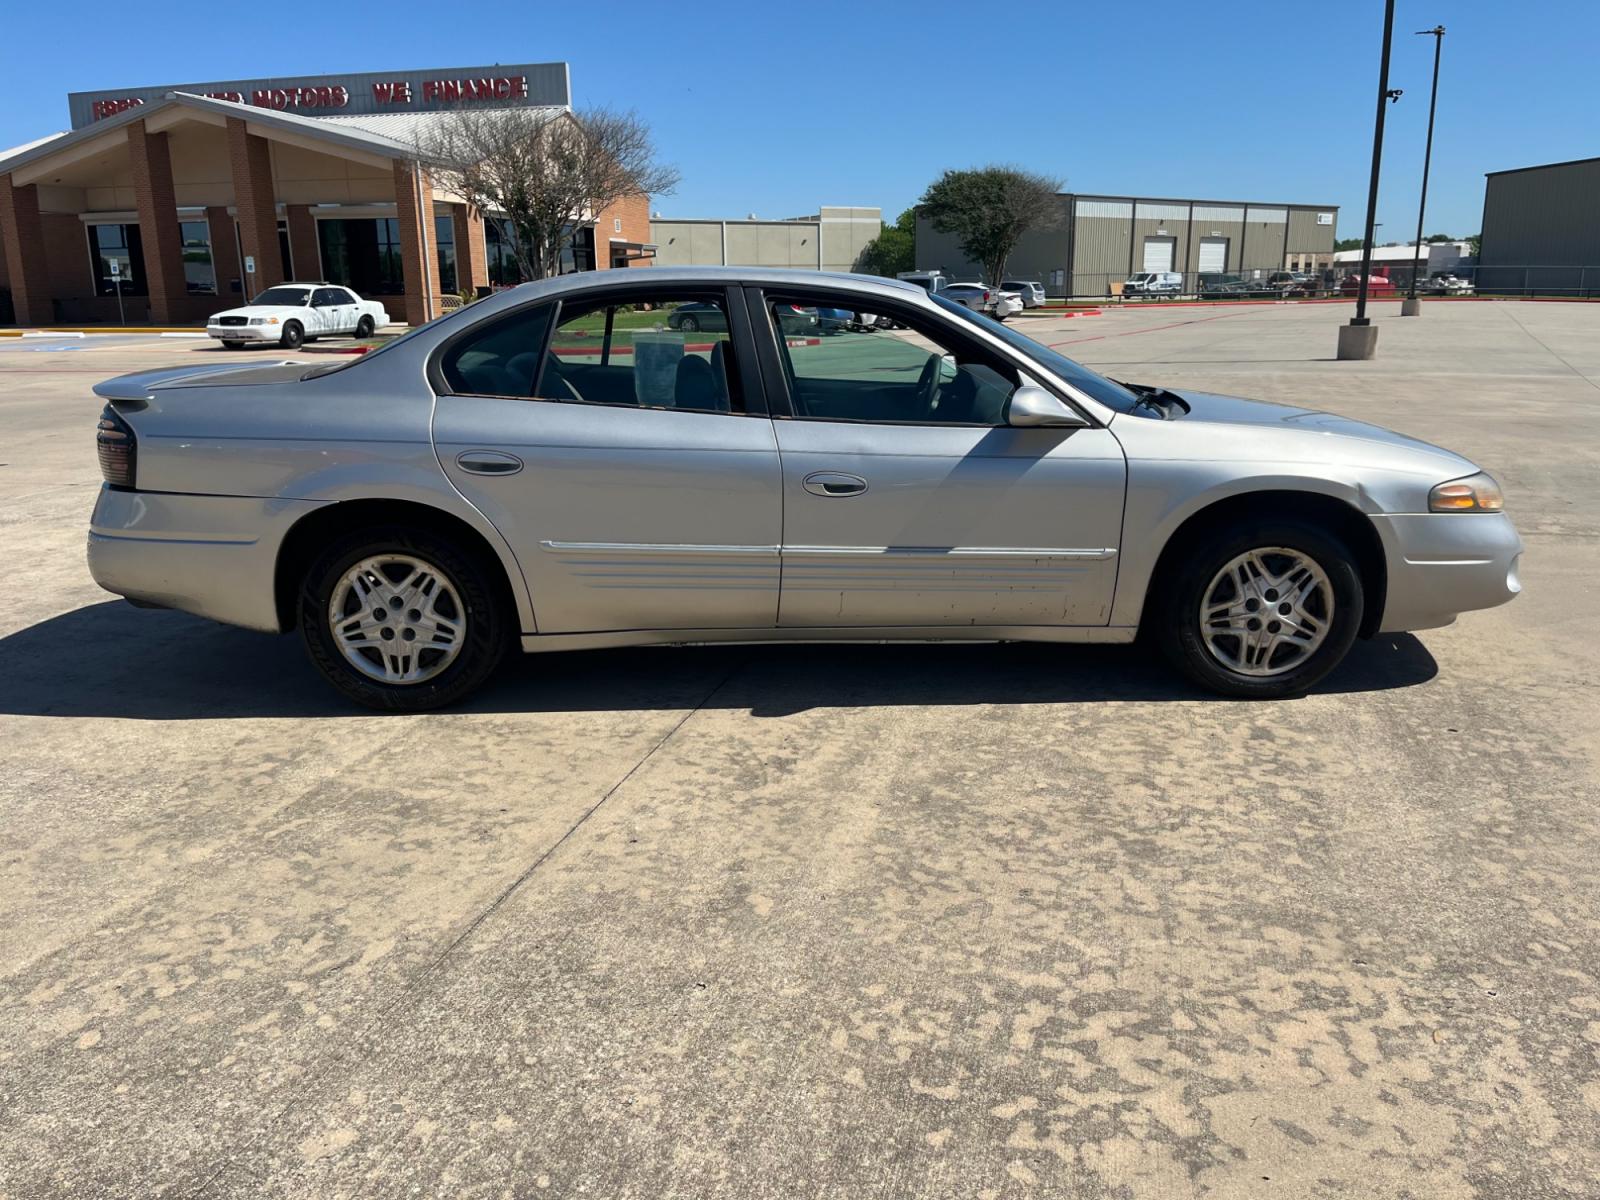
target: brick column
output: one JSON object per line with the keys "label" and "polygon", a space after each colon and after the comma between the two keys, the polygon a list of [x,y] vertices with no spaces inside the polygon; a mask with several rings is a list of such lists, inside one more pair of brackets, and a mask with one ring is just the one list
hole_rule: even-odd
{"label": "brick column", "polygon": [[297,280],[314,281],[324,278],[321,273],[320,254],[317,237],[316,221],[309,205],[288,205],[286,211],[286,216],[291,255]]}
{"label": "brick column", "polygon": [[458,288],[476,288],[489,286],[484,219],[478,211],[467,204],[459,203],[451,205],[457,263]]}
{"label": "brick column", "polygon": [[225,206],[211,206],[205,210],[211,242],[214,270],[216,275],[219,300],[237,295],[231,289],[231,280],[239,279],[243,289],[244,283],[235,232],[234,219]]}
{"label": "brick column", "polygon": [[143,119],[131,123],[127,129],[128,146],[142,245],[151,317],[158,324],[172,323],[183,318],[187,293],[167,133],[148,133]]}
{"label": "brick column", "polygon": [[[405,292],[403,302],[406,323],[416,326],[430,319],[424,303],[424,296],[432,296],[431,315],[436,316],[442,312],[436,240],[432,226],[431,182],[425,170],[421,172],[420,209],[415,164],[397,159],[393,165],[393,173]],[[425,251],[423,235],[424,228],[426,232]]]}
{"label": "brick column", "polygon": [[36,185],[13,186],[11,174],[0,174],[0,230],[16,322],[21,326],[50,324],[54,316],[48,284],[48,268]]}
{"label": "brick column", "polygon": [[227,123],[230,161],[242,252],[255,260],[256,272],[253,278],[240,272],[246,296],[283,282],[284,266],[281,260],[269,146],[266,139],[248,133],[245,120],[229,116]]}

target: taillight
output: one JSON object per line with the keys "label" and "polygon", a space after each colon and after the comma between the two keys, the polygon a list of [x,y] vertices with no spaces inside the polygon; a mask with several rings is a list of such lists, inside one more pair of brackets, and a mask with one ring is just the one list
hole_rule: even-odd
{"label": "taillight", "polygon": [[97,426],[97,453],[102,474],[106,482],[114,487],[133,489],[135,485],[136,456],[137,444],[134,430],[108,405],[103,410]]}

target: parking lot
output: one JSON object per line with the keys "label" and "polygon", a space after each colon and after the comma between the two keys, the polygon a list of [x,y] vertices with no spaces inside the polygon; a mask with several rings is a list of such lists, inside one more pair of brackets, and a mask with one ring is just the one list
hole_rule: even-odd
{"label": "parking lot", "polygon": [[1594,586],[1600,575],[1600,305],[1439,301],[1409,321],[1386,301],[1374,362],[1331,361],[1348,305],[1155,306],[1016,321],[1017,327],[1116,378],[1304,403],[1387,425],[1467,454],[1499,478],[1526,543],[1522,598],[1444,629],[1359,643],[1347,664],[1301,701],[1230,703],[1193,691],[1137,648],[1023,645],[714,647],[524,657],[461,710],[383,717],[347,707],[315,676],[298,643],[132,607],[96,589],[83,561],[96,469],[92,383],[129,370],[279,354],[155,338],[0,343],[0,850],[0,1197],[262,1196],[913,1197],[1592,1197],[1600,1177],[1600,642]]}

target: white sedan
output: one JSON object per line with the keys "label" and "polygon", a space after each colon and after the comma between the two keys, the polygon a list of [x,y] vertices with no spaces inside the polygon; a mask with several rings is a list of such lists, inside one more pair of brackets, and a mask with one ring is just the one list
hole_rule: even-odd
{"label": "white sedan", "polygon": [[207,323],[207,334],[232,350],[254,342],[273,342],[290,351],[321,336],[350,335],[367,338],[391,320],[382,303],[361,299],[347,288],[321,283],[284,283],[263,291],[247,305],[213,315]]}

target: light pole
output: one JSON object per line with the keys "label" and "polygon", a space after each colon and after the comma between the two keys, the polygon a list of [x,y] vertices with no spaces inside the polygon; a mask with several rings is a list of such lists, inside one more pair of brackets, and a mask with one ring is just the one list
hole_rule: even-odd
{"label": "light pole", "polygon": [[1439,25],[1428,31],[1417,31],[1416,36],[1435,36],[1435,49],[1429,113],[1416,240],[1409,298],[1402,305],[1402,316],[1420,316],[1420,301],[1418,297],[1418,283],[1426,201],[1431,161],[1431,146],[1433,135],[1442,39],[1446,31],[1444,26]]}
{"label": "light pole", "polygon": [[1388,87],[1392,31],[1394,16],[1394,0],[1385,0],[1385,16],[1375,124],[1373,150],[1361,275],[1355,317],[1339,330],[1337,353],[1338,359],[1371,359],[1375,352],[1377,332],[1366,315],[1366,308],[1376,216],[1386,105],[1400,97],[1400,90],[1392,90]]}

